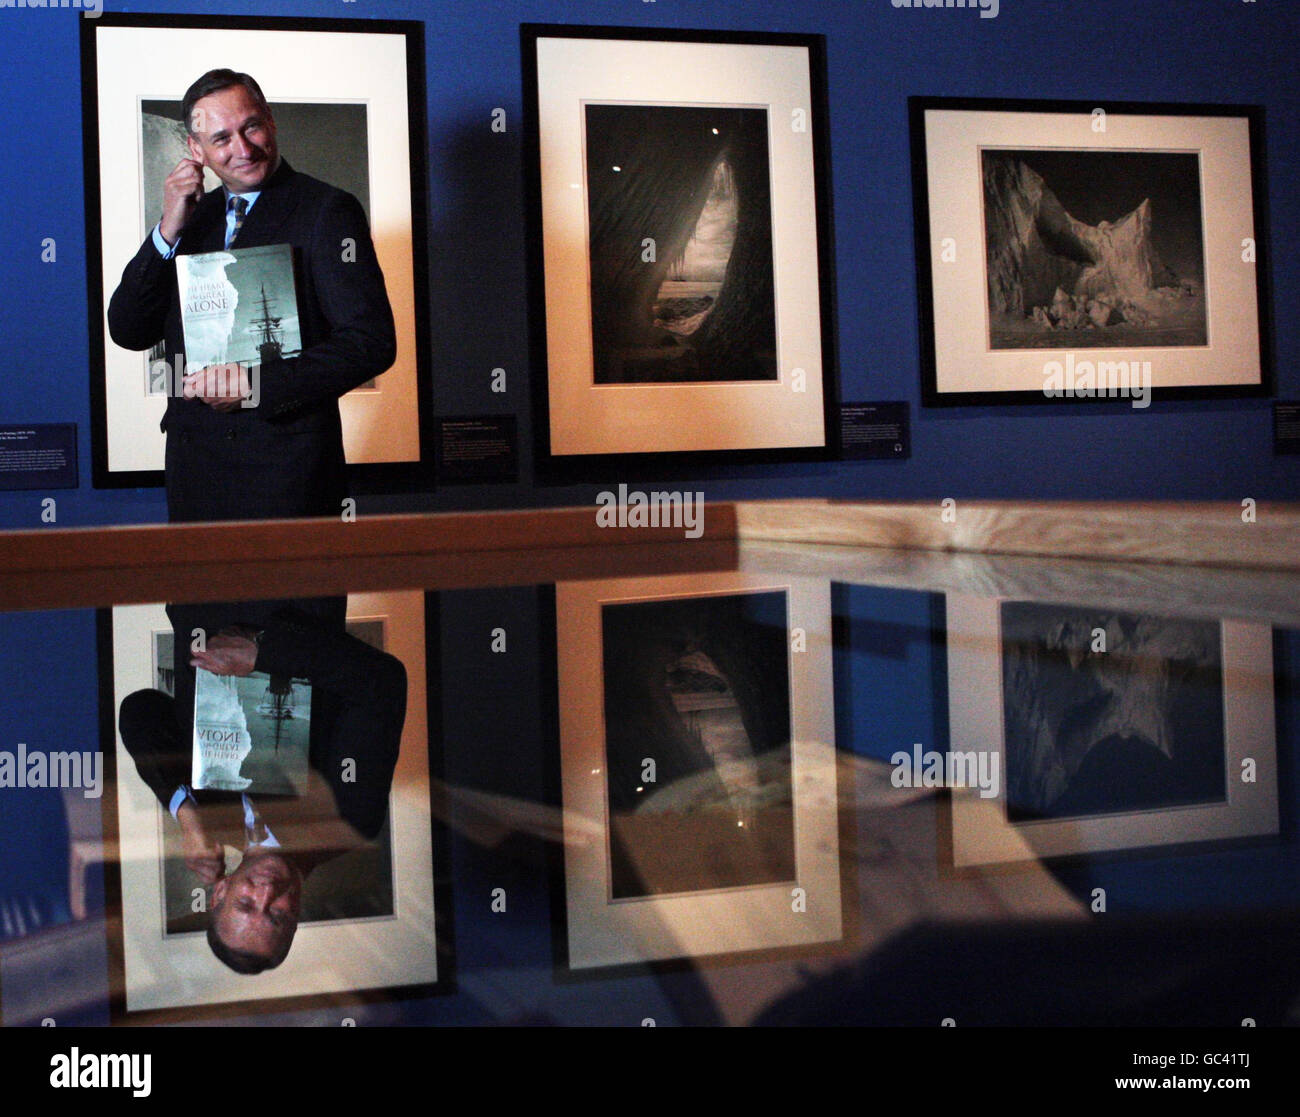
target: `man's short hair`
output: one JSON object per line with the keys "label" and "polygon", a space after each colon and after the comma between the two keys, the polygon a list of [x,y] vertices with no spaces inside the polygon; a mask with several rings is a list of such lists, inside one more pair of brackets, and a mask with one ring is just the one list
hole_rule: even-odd
{"label": "man's short hair", "polygon": [[249,952],[235,949],[227,945],[216,932],[216,919],[209,919],[206,935],[208,944],[213,954],[230,969],[240,974],[255,974],[278,967],[287,955],[294,938],[290,935],[282,950],[275,955],[269,958]]}
{"label": "man's short hair", "polygon": [[202,98],[225,89],[241,86],[246,89],[260,108],[270,116],[271,111],[259,85],[251,75],[223,68],[209,71],[196,80],[185,93],[182,104],[182,120],[188,133],[193,133],[192,116],[194,105]]}

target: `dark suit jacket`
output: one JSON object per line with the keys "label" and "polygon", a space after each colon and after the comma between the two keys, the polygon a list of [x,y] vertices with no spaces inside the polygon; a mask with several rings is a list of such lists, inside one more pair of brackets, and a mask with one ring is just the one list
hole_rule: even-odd
{"label": "dark suit jacket", "polygon": [[[349,823],[361,838],[374,839],[383,826],[405,718],[407,683],[406,670],[399,660],[298,611],[286,608],[266,620],[255,668],[270,674],[309,679],[313,686],[309,765],[322,779],[324,790],[314,801],[277,797],[257,797],[258,808],[279,839],[278,826],[310,826],[312,819],[340,818]],[[137,691],[123,699],[119,722],[122,739],[140,775],[166,809],[177,788],[190,783],[192,746],[192,682],[189,706],[157,690]],[[237,793],[202,791],[194,792],[199,807],[241,800]],[[177,634],[176,675],[193,672],[187,661],[188,638]]]}
{"label": "dark suit jacket", "polygon": [[[393,316],[362,208],[353,196],[296,171],[283,160],[247,216],[233,248],[289,243],[295,250],[302,352],[298,357],[265,361],[259,368],[258,407],[219,412],[197,400],[172,395],[162,424],[167,433],[166,480],[170,520],[188,520],[337,515],[347,493],[338,397],[389,368],[397,356]],[[142,351],[165,339],[170,366],[184,350],[175,262],[161,257],[149,236],[126,268],[108,307],[109,333],[116,344]],[[203,196],[182,233],[177,254],[219,251],[225,234],[225,191],[219,187]]]}

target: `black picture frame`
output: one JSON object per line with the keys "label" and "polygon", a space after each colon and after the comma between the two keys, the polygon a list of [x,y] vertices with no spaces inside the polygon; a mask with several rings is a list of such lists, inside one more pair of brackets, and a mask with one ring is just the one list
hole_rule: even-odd
{"label": "black picture frame", "polygon": [[[200,65],[189,60],[210,55],[212,64],[270,74],[295,56],[287,36],[352,36],[374,36],[375,50],[399,62],[386,77],[378,54],[369,69],[356,63],[335,67],[303,59],[299,67],[333,83],[320,105],[351,99],[360,102],[401,101],[407,124],[404,136],[368,126],[369,216],[397,321],[399,358],[374,388],[364,385],[340,399],[345,445],[349,447],[349,476],[356,492],[433,488],[434,451],[428,297],[426,106],[424,23],[416,21],[150,14],[104,12],[98,19],[80,21],[93,487],[111,489],[163,486],[163,436],[158,427],[164,402],[149,385],[149,356],[120,349],[107,337],[106,303],[121,273],[145,235],[141,100],[178,101]],[[131,136],[120,143],[138,155],[130,163],[101,151],[105,120]],[[388,159],[407,165],[402,173],[376,174],[370,164]],[[107,49],[105,35],[133,36],[127,48]],[[168,32],[185,46],[160,48],[154,36]],[[147,55],[175,60],[167,67],[138,64]],[[286,101],[266,82],[271,105]],[[274,55],[276,66],[256,64],[262,55]],[[122,109],[128,105],[133,120],[122,125]],[[203,36],[212,36],[213,50],[203,50]],[[114,220],[106,221],[104,206],[112,207]],[[326,160],[320,176],[330,177]]]}
{"label": "black picture frame", "polygon": [[[912,96],[908,100],[912,168],[923,406],[1079,403],[1098,405],[1118,398],[1142,408],[1154,401],[1266,397],[1274,393],[1263,107],[1256,105],[1198,104]],[[1021,247],[989,233],[989,192],[1005,213],[1013,213],[1023,181],[1064,189],[1094,213],[1093,230],[1108,222],[1117,228],[1140,209],[1143,176],[1156,185],[1146,231],[1155,263],[1163,246],[1186,272],[1193,270],[1197,244],[1201,253],[1201,275],[1189,280],[1165,260],[1168,298],[1154,310],[1133,300],[1134,320],[1126,323],[1118,295],[1069,291],[1073,306],[1038,297],[1051,269],[1022,267]],[[1045,217],[1041,209],[1023,212],[1061,239],[1052,255],[1083,268],[1101,257],[1090,245],[1072,254],[1069,204]],[[1052,161],[1023,177],[998,174],[999,150],[1012,168],[1027,154]],[[1127,365],[1134,391],[1085,392],[1084,361],[1095,386],[1125,385],[1117,366]],[[1153,162],[1194,156],[1195,178],[1181,167]],[[1036,327],[1031,301],[1053,324]],[[1000,261],[991,280],[990,253]],[[1162,196],[1165,232],[1158,231]]]}
{"label": "black picture frame", "polygon": [[[524,147],[535,468],[542,483],[604,479],[630,471],[761,462],[824,460],[838,458],[838,377],[825,40],[816,35],[525,24],[520,29],[525,117]],[[631,222],[623,188],[595,188],[581,148],[595,137],[638,146],[640,166],[653,158],[659,183],[704,182],[726,159],[704,143],[679,165],[676,128],[695,130],[695,122],[670,115],[704,107],[723,113],[758,109],[768,114],[768,173],[749,173],[770,214],[766,238],[780,243],[775,255],[754,252],[753,281],[717,280],[715,262],[711,292],[677,300],[671,314],[704,304],[703,319],[722,306],[722,283],[732,282],[731,306],[757,307],[760,319],[774,318],[775,354],[766,353],[753,339],[723,349],[734,356],[716,359],[665,325],[663,279],[669,262],[655,255],[650,278],[624,273],[623,285],[593,284],[591,200],[597,196],[601,206],[600,260],[618,259]],[[682,200],[683,190],[657,191],[650,207],[663,203],[655,228],[671,228],[670,243],[680,243],[694,228],[705,202],[698,194],[694,209]],[[749,58],[770,60],[787,51],[792,84],[784,93],[772,80],[765,94]],[[689,64],[701,52],[718,52],[741,77],[708,85],[705,68]],[[656,126],[648,131],[629,119],[597,124],[584,107],[643,113]],[[585,250],[575,256],[559,223],[577,215]],[[627,338],[645,333],[673,358],[629,356],[649,349]],[[618,354],[626,380],[596,382],[612,366],[603,355]],[[594,288],[601,294],[601,323],[616,322],[619,328],[596,327]],[[760,295],[763,273],[777,278],[770,295]],[[789,112],[793,132],[798,142],[786,139],[780,120]],[[587,350],[573,359],[566,338],[578,340]],[[557,52],[584,58],[582,66],[568,66]],[[727,319],[718,317],[712,334],[725,337]],[[575,84],[561,89],[552,79],[559,73]],[[687,90],[681,80],[688,72],[700,79]],[[728,261],[745,233],[726,247]]]}

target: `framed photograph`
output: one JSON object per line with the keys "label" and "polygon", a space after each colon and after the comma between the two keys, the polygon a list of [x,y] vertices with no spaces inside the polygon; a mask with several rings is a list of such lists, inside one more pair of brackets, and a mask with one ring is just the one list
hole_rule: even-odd
{"label": "framed photograph", "polygon": [[947,605],[950,770],[993,777],[949,780],[968,786],[952,795],[952,855],[957,866],[1266,837],[1279,833],[1272,626],[950,594]]}
{"label": "framed photograph", "polygon": [[[347,606],[349,635],[398,657],[407,671],[406,716],[384,824],[377,838],[316,864],[304,874],[298,930],[281,965],[254,975],[237,973],[218,962],[205,938],[214,891],[185,864],[178,827],[140,774],[117,729],[122,698],[143,688],[172,693],[175,659],[173,629],[163,605],[120,606],[101,611],[102,718],[106,753],[106,844],[120,853],[107,863],[113,974],[113,1013],[118,1021],[201,1017],[223,1009],[242,1012],[302,1007],[332,997],[339,1001],[373,995],[425,995],[447,985],[448,944],[436,942],[435,919],[444,922],[446,898],[434,893],[435,850],[431,817],[427,646],[426,626],[437,618],[420,591],[350,594]],[[299,690],[311,691],[294,681],[288,701],[302,707]],[[232,873],[237,851],[226,849],[226,873]],[[313,701],[309,712],[294,711],[293,718],[318,715]]]}
{"label": "framed photograph", "polygon": [[565,926],[558,952],[570,971],[838,941],[842,934],[833,714],[829,583],[815,579],[778,580],[758,575],[724,573],[561,583],[555,589],[559,765],[565,832],[563,874]]}
{"label": "framed photograph", "polygon": [[1058,399],[1125,399],[1140,409],[1155,399],[1268,395],[1270,383],[1262,111],[1261,107],[994,100],[912,97],[910,107],[924,403],[928,405],[1043,402]]}
{"label": "framed photograph", "polygon": [[731,461],[832,457],[837,449],[835,352],[824,40],[817,36],[528,25],[521,27],[526,115],[531,307],[538,472],[592,475],[642,458],[663,464],[665,454]]}
{"label": "framed photograph", "polygon": [[[91,372],[93,472],[96,488],[162,485],[165,438],[159,427],[175,377],[160,343],[153,352],[135,352],[119,348],[107,334],[107,304],[127,265],[161,216],[163,180],[187,152],[180,108],[184,91],[207,69],[225,67],[251,74],[260,83],[275,116],[281,154],[296,169],[355,195],[366,212],[397,328],[397,359],[389,370],[339,399],[346,456],[356,479],[383,484],[421,476],[420,462],[432,453],[426,411],[431,395],[427,315],[427,263],[423,24],[416,22],[322,19],[292,19],[104,13],[99,19],[81,21]],[[219,185],[211,171],[205,171],[205,190]]]}

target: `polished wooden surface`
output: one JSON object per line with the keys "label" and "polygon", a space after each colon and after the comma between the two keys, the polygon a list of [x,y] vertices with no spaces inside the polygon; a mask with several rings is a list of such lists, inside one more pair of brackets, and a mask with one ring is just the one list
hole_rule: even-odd
{"label": "polished wooden surface", "polygon": [[[541,548],[590,547],[683,542],[683,527],[606,527],[597,522],[596,506],[578,508],[369,516],[346,522],[338,518],[238,521],[196,524],[121,526],[0,532],[0,573],[117,568],[143,563],[204,566],[214,563],[481,552]],[[734,505],[708,504],[700,540],[733,539],[736,534]]]}
{"label": "polished wooden surface", "polygon": [[[702,527],[704,539],[761,540],[811,544],[1037,555],[1300,570],[1300,504],[1261,503],[1249,510],[1235,503],[1168,503],[957,501],[946,509],[939,500],[912,502],[845,502],[812,499],[706,504]],[[160,564],[347,557],[676,542],[685,539],[683,527],[601,527],[594,505],[587,507],[360,517],[352,522],[329,519],[75,528],[0,532],[0,573],[128,566],[147,559]]]}
{"label": "polished wooden surface", "polygon": [[552,547],[350,557],[317,557],[288,560],[207,561],[167,564],[146,561],[113,569],[58,569],[45,573],[0,573],[0,611],[86,607],[166,601],[224,601],[316,596],[398,589],[440,590],[541,584],[567,580],[731,570],[737,566],[737,544],[732,539],[668,543],[632,543],[619,546]]}
{"label": "polished wooden surface", "polygon": [[926,502],[763,501],[737,503],[737,526],[740,539],[851,546],[995,553],[1275,569],[1300,569],[1300,504],[1260,503],[1249,510],[1239,503],[1155,503],[990,501],[956,500],[949,510],[938,499]]}
{"label": "polished wooden surface", "polygon": [[69,529],[0,533],[0,610],[24,610],[169,600],[227,600],[412,588],[440,589],[533,584],[561,580],[735,569],[744,556],[768,569],[818,573],[835,580],[1067,602],[1088,602],[1296,623],[1300,589],[1300,505],[1258,505],[1252,523],[1232,504],[1158,504],[957,502],[948,523],[938,502],[850,503],[810,500],[706,505],[700,539],[688,539],[682,527],[602,527],[594,507],[516,511],[365,517],[349,523],[331,519]]}
{"label": "polished wooden surface", "polygon": [[839,582],[901,589],[1108,608],[1217,620],[1246,620],[1300,628],[1300,572],[1042,557],[760,542],[742,543],[739,554],[740,569],[765,573],[825,577]]}

